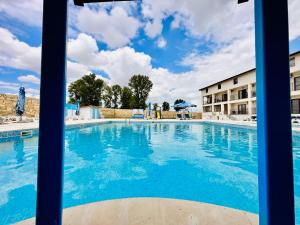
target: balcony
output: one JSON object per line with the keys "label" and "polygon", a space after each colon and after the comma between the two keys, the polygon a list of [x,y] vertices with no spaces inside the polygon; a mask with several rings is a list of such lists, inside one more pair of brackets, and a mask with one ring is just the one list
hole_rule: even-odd
{"label": "balcony", "polygon": [[209,100],[205,100],[203,101],[203,105],[212,104],[212,100],[211,99]]}
{"label": "balcony", "polygon": [[231,110],[231,114],[234,115],[247,115],[248,113],[248,109],[244,110],[233,110],[235,109]]}
{"label": "balcony", "polygon": [[217,103],[222,102],[222,99],[220,98],[215,98],[215,101],[213,102]]}
{"label": "balcony", "polygon": [[231,101],[236,100],[244,99],[248,98],[248,92],[245,92],[241,94],[232,94],[230,97],[230,99]]}
{"label": "balcony", "polygon": [[203,108],[203,112],[206,113],[212,112],[212,107],[211,106],[207,106]]}
{"label": "balcony", "polygon": [[216,103],[225,102],[229,99],[227,99],[227,95],[222,95],[224,96],[219,96],[214,99],[215,104]]}
{"label": "balcony", "polygon": [[251,96],[252,98],[256,97],[256,90],[251,92]]}

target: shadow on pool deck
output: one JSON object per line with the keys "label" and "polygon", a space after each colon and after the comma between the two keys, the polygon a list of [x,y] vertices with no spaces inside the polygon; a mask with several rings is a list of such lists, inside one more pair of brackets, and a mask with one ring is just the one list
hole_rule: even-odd
{"label": "shadow on pool deck", "polygon": [[[258,215],[242,211],[209,204],[182,200],[155,198],[131,198],[129,199],[113,200],[93,203],[70,208],[64,210],[63,224],[66,225],[258,225]],[[34,225],[34,219],[35,218],[20,222],[14,225]]]}

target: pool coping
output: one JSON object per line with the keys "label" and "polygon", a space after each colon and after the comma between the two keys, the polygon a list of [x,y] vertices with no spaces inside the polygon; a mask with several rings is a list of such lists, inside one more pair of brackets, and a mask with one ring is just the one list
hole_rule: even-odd
{"label": "pool coping", "polygon": [[[65,123],[66,129],[79,128],[81,128],[95,125],[100,124],[114,122],[154,122],[158,123],[169,122],[199,122],[202,120],[180,120],[170,119],[156,120],[134,119],[91,119],[89,120],[71,120],[65,121]],[[0,140],[6,138],[18,137],[22,136],[22,132],[26,132],[31,131],[33,136],[34,135],[38,134],[39,124],[38,120],[34,122],[24,123],[17,123],[1,124],[0,127]]]}
{"label": "pool coping", "polygon": [[[240,210],[212,204],[194,201],[165,198],[126,198],[124,199],[120,199],[103,201],[86,204],[64,209],[63,220],[63,225],[80,225],[84,224],[91,225],[127,225],[131,224],[138,225],[192,225],[231,225],[235,224],[242,225],[258,225],[259,222],[258,215],[248,212]],[[14,225],[35,225],[35,218],[31,218],[17,223]]]}
{"label": "pool coping", "polygon": [[[114,122],[126,122],[131,123],[140,122],[163,123],[197,123],[201,122],[202,123],[206,123],[218,125],[223,125],[243,128],[247,128],[256,129],[257,125],[255,122],[245,121],[217,120],[212,120],[198,119],[188,120],[168,119],[156,120],[152,119],[148,120],[144,119],[93,119],[89,120],[69,120],[65,122],[66,129],[78,128],[82,128],[91,126],[99,124]],[[39,123],[40,122],[36,121],[35,122],[23,123],[18,123],[0,124],[0,140],[2,139],[16,137],[21,137],[24,132],[31,132],[31,135],[38,135]],[[300,127],[292,127],[293,132],[300,133]]]}

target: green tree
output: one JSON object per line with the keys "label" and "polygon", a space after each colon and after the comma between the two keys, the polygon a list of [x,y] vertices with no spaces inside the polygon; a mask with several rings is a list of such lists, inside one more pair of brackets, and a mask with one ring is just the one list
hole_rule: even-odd
{"label": "green tree", "polygon": [[162,107],[163,111],[169,111],[170,110],[170,106],[168,102],[163,102]]}
{"label": "green tree", "polygon": [[100,102],[101,102],[105,83],[103,80],[96,78],[96,74],[90,74],[84,76],[80,79],[70,84],[69,89],[68,87],[69,97],[69,102],[72,103],[76,103],[77,100],[80,100],[80,104],[83,106],[99,106]]}
{"label": "green tree", "polygon": [[129,86],[132,90],[133,94],[133,107],[139,109],[145,109],[146,107],[146,101],[151,90],[153,86],[153,84],[149,78],[148,76],[142,75],[135,75],[133,76],[132,76],[129,82]]}
{"label": "green tree", "polygon": [[153,106],[153,110],[157,110],[158,104],[159,103],[154,103]]}
{"label": "green tree", "polygon": [[122,91],[122,89],[120,85],[114,85],[111,87],[112,91],[112,104],[113,108],[118,108],[119,104],[120,104],[120,100]]}
{"label": "green tree", "polygon": [[[181,99],[177,99],[176,101],[175,99],[174,105],[184,102],[185,102],[185,101]],[[180,109],[176,107],[174,107],[174,108],[177,113]]]}
{"label": "green tree", "polygon": [[122,89],[121,98],[121,108],[124,109],[132,109],[133,107],[133,95],[131,89],[129,87],[125,87]]}
{"label": "green tree", "polygon": [[112,107],[113,93],[112,88],[110,86],[106,85],[104,91],[104,96],[103,98],[105,107],[107,108],[111,108]]}

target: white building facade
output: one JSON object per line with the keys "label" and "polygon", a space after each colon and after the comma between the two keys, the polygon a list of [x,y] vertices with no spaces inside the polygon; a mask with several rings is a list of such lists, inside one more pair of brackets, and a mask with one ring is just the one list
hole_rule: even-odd
{"label": "white building facade", "polygon": [[[219,82],[200,89],[202,97],[202,103],[203,119],[222,120],[252,120],[256,119],[256,73],[255,69],[252,69]],[[291,93],[292,100],[291,105],[292,114],[300,117],[300,51],[290,55],[290,71]]]}

